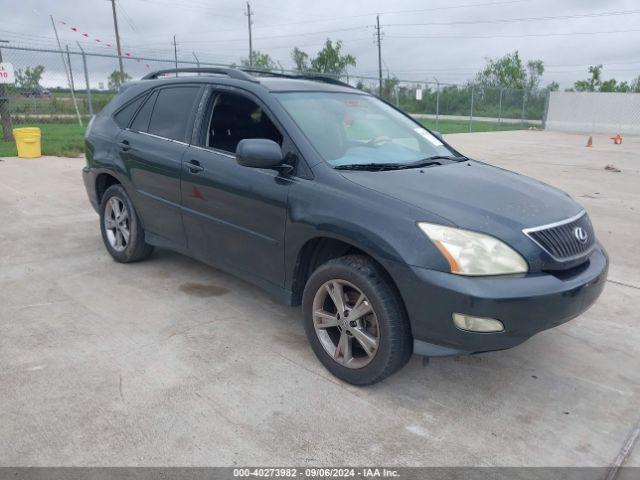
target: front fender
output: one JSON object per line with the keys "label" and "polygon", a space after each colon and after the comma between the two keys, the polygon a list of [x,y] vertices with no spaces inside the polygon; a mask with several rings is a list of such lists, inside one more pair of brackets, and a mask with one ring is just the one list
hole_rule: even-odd
{"label": "front fender", "polygon": [[305,180],[297,180],[290,186],[285,243],[285,257],[286,289],[292,289],[299,256],[304,246],[311,240],[318,238],[328,238],[342,241],[363,251],[383,265],[391,262],[418,266],[443,271],[449,270],[446,260],[416,225],[418,219],[428,221],[423,212],[396,200],[381,196],[371,190],[354,188],[352,183],[348,191],[338,186],[332,187]]}

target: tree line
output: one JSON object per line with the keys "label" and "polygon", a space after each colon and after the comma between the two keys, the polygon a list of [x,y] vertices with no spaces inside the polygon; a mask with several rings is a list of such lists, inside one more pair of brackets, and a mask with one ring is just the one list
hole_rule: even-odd
{"label": "tree line", "polygon": [[[517,50],[497,58],[487,58],[485,66],[470,80],[459,86],[443,86],[441,94],[449,93],[459,95],[456,91],[469,89],[471,85],[484,91],[493,89],[500,90],[510,89],[526,91],[531,96],[542,92],[559,90],[559,84],[554,81],[543,87],[539,83],[545,71],[544,61],[537,59],[524,61]],[[345,77],[349,68],[358,66],[355,55],[343,52],[344,46],[342,41],[333,41],[328,38],[321,49],[313,56],[297,47],[291,50],[290,55],[295,71],[327,74],[337,77]],[[567,91],[608,92],[621,92],[640,93],[640,75],[630,82],[613,79],[603,80],[603,64],[588,66],[588,78],[576,81]],[[284,69],[267,52],[253,51],[250,58],[242,58],[241,67],[271,72]],[[16,70],[16,88],[20,90],[31,90],[38,87],[45,69],[43,65]],[[395,75],[388,75],[383,79],[382,96],[388,99],[406,94],[412,87],[400,86],[400,81]],[[132,79],[128,73],[121,74],[117,69],[108,76],[108,89],[117,90],[122,83]],[[428,95],[433,88],[415,83],[413,91],[420,88]],[[370,87],[360,80],[357,87],[377,93],[377,88]]]}

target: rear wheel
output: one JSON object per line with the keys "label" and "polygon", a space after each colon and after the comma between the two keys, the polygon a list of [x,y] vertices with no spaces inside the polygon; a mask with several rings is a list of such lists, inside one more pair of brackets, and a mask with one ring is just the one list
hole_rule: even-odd
{"label": "rear wheel", "polygon": [[148,258],[153,251],[153,247],[147,244],[144,239],[144,233],[132,203],[123,187],[117,184],[109,187],[104,194],[100,205],[100,219],[102,236],[106,249],[116,261],[123,263],[135,262]]}
{"label": "rear wheel", "polygon": [[331,260],[318,268],[311,276],[306,285],[303,298],[306,334],[317,357],[332,374],[352,384],[361,385],[376,383],[403,367],[412,354],[412,337],[402,302],[382,268],[368,257],[361,255],[351,255]]}

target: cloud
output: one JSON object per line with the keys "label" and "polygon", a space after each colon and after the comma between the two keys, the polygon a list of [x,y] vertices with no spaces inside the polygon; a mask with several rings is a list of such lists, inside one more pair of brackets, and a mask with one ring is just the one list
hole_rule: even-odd
{"label": "cloud", "polygon": [[[290,51],[296,46],[314,54],[327,38],[343,40],[345,50],[357,57],[358,64],[353,73],[375,76],[377,69],[377,54],[373,36],[376,11],[382,13],[384,71],[403,79],[420,81],[438,79],[442,82],[461,82],[471,78],[488,57],[496,57],[517,49],[524,59],[542,59],[547,66],[543,82],[555,80],[568,87],[577,79],[586,77],[588,64],[604,63],[604,77],[630,80],[640,74],[640,58],[635,47],[640,39],[640,31],[592,35],[591,31],[640,30],[640,14],[521,22],[433,24],[456,22],[483,22],[514,18],[533,18],[591,13],[639,10],[636,0],[611,0],[607,2],[574,0],[552,1],[463,0],[428,2],[417,0],[320,1],[252,0],[254,49],[270,54],[286,68],[292,66]],[[170,0],[117,0],[119,21],[124,50],[135,56],[166,59],[166,62],[149,62],[153,68],[168,67],[173,56],[172,37],[176,34],[179,59],[194,61],[193,51],[203,61],[228,64],[248,55],[247,20],[244,1]],[[12,4],[11,21],[3,24],[0,36],[16,44],[53,48],[56,42],[48,15],[77,27],[79,34],[58,23],[62,43],[76,50],[75,42],[80,40],[86,50],[101,53],[113,53],[105,43],[115,44],[110,2],[104,1],[79,2],[75,0],[38,1],[24,0]],[[62,76],[60,59],[56,55],[5,51],[5,56],[12,55],[19,64],[46,63],[51,82]],[[91,57],[90,66],[101,79],[118,65],[114,59]],[[145,72],[144,64],[127,60],[127,68],[136,77]],[[431,25],[401,25],[408,23],[427,23]],[[546,35],[572,32],[570,36]]]}

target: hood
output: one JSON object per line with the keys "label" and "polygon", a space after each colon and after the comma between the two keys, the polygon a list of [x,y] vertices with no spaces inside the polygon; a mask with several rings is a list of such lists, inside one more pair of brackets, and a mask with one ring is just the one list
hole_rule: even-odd
{"label": "hood", "polygon": [[[562,191],[534,179],[476,161],[466,161],[433,167],[374,172],[364,171],[340,171],[343,177],[361,186],[394,198],[446,219],[460,228],[482,232],[506,239],[525,228],[540,226],[572,217],[581,211],[581,207]],[[429,217],[415,219],[429,222]]]}

